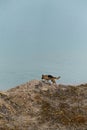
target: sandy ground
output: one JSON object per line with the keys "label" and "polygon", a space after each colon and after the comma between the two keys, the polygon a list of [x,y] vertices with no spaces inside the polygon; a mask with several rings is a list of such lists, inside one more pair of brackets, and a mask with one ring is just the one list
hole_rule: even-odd
{"label": "sandy ground", "polygon": [[20,85],[16,87],[4,92],[0,91],[0,130],[87,130],[87,84],[82,84],[77,86],[65,85],[59,84],[61,85],[52,84],[41,81],[36,80],[32,80],[32,81],[26,83],[22,85]]}

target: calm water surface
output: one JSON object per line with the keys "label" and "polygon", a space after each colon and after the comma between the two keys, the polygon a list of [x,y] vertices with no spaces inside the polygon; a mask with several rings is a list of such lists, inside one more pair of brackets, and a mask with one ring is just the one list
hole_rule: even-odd
{"label": "calm water surface", "polygon": [[0,0],[0,90],[5,90],[16,86],[31,80],[36,79],[40,80],[42,74],[51,74],[55,76],[61,76],[61,79],[56,83],[69,84],[74,84],[87,83],[87,1],[85,0],[81,1],[77,0],[71,0],[73,1],[67,0]]}
{"label": "calm water surface", "polygon": [[34,64],[35,66],[31,65],[33,66],[29,68],[29,65],[28,67],[20,66],[21,67],[17,66],[13,67],[13,68],[12,70],[12,66],[8,66],[10,67],[6,70],[6,68],[5,68],[1,70],[0,71],[0,90],[6,90],[16,86],[24,83],[34,79],[41,80],[41,75],[44,74],[51,74],[55,76],[61,76],[61,79],[57,81],[57,83],[64,84],[75,84],[86,83],[87,81],[87,73],[84,75],[86,68],[82,69],[82,67],[81,66],[77,66],[75,70],[76,63],[75,66],[71,64],[67,66],[67,64],[60,65],[58,64],[57,66],[57,63],[53,63],[53,64],[48,62],[46,66],[46,64],[41,64],[41,61],[40,63],[39,61],[38,66]]}

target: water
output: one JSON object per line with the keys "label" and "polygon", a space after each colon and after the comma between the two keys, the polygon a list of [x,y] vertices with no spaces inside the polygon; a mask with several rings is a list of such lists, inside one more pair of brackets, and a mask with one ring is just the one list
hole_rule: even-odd
{"label": "water", "polygon": [[33,1],[27,0],[3,1],[1,0],[0,3],[0,90],[6,90],[31,80],[36,79],[40,80],[42,74],[51,74],[55,76],[61,76],[61,79],[57,81],[57,83],[68,84],[75,84],[86,83],[87,81],[87,25],[87,1],[78,1],[60,0],[62,1],[56,0],[31,0]]}
{"label": "water", "polygon": [[85,69],[86,68],[82,69],[82,66],[78,66],[78,64],[71,65],[73,64],[70,63],[69,65],[69,62],[65,63],[63,61],[63,64],[59,64],[54,62],[53,63],[51,62],[47,62],[43,64],[43,61],[39,61],[39,62],[31,66],[30,67],[29,63],[25,63],[28,65],[26,66],[27,65],[23,66],[25,65],[18,66],[20,65],[16,64],[17,66],[8,65],[10,66],[8,68],[4,68],[1,70],[0,71],[0,90],[6,90],[16,86],[27,82],[34,79],[41,80],[41,75],[44,74],[51,74],[55,76],[61,76],[61,79],[56,82],[59,84],[74,84],[74,85],[82,83],[86,83],[87,81],[86,76],[87,78],[87,73],[85,73]]}
{"label": "water", "polygon": [[8,89],[16,86],[24,83],[29,81],[30,80],[34,79],[38,79],[38,76],[35,75],[34,72],[29,71],[31,72],[26,72],[25,71],[23,72],[24,71],[20,72],[16,71],[18,72],[12,71],[8,71],[10,72],[1,72],[0,77],[0,90],[7,90]]}

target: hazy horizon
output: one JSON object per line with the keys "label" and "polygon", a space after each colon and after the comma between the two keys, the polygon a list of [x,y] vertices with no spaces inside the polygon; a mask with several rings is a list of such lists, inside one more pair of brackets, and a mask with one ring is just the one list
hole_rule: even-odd
{"label": "hazy horizon", "polygon": [[1,0],[0,3],[0,89],[6,89],[12,86],[12,87],[18,84],[21,84],[29,80],[36,79],[40,79],[42,74],[52,74],[58,76],[62,76],[58,83],[71,84],[78,84],[87,82],[87,62],[86,58],[87,54],[87,16],[86,18],[87,12],[87,1],[75,0],[71,1],[71,0],[36,0],[9,0],[5,1]]}

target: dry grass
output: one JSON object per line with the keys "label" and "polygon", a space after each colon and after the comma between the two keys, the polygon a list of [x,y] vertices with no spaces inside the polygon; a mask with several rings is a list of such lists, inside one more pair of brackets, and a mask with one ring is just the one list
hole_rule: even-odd
{"label": "dry grass", "polygon": [[32,81],[32,82],[25,84],[16,88],[14,88],[4,93],[0,92],[0,130],[47,130],[87,130],[87,85],[71,86],[66,86],[60,85],[55,87],[54,85],[46,84],[42,82],[38,81]]}
{"label": "dry grass", "polygon": [[[76,128],[79,126],[80,128],[80,126],[84,126],[84,128],[87,124],[87,109],[83,108],[82,106],[84,99],[85,95],[81,91],[79,94],[79,88],[74,87],[71,87],[67,88],[64,92],[61,88],[60,90],[55,92],[54,94],[53,92],[53,95],[47,92],[46,95],[46,96],[50,97],[51,101],[50,103],[48,100],[48,102],[44,100],[42,103],[41,110],[41,118],[42,122],[53,122],[59,124],[60,124],[71,127]],[[58,104],[57,106],[55,105],[58,100]],[[54,103],[54,105],[52,105],[52,100]]]}

